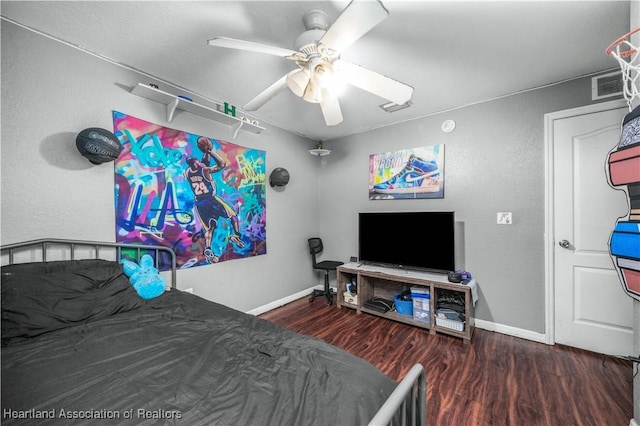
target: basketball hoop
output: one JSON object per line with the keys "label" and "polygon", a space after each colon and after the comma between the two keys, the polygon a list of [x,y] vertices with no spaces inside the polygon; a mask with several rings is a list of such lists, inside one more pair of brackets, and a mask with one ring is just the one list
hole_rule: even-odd
{"label": "basketball hoop", "polygon": [[606,50],[606,54],[615,58],[618,62],[621,69],[623,80],[623,95],[631,111],[632,103],[636,100],[640,99],[640,88],[637,86],[640,81],[640,48],[631,42],[631,36],[640,32],[640,26],[619,38],[609,45]]}

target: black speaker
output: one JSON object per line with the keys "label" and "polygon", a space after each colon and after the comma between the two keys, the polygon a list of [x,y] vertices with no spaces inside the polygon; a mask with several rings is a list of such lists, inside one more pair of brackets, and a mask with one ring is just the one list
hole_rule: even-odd
{"label": "black speaker", "polygon": [[269,182],[271,187],[277,186],[279,187],[286,186],[290,179],[290,173],[285,169],[280,167],[276,167],[271,173],[269,178]]}
{"label": "black speaker", "polygon": [[454,283],[460,283],[462,280],[462,274],[458,272],[453,271],[448,273],[448,281]]}

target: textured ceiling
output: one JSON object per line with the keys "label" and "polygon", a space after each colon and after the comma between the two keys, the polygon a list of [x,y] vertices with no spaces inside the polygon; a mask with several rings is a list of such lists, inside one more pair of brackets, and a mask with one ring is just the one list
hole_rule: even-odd
{"label": "textured ceiling", "polygon": [[[382,1],[391,15],[342,54],[342,58],[406,83],[415,88],[411,107],[389,114],[378,107],[387,100],[349,86],[339,99],[345,121],[333,127],[325,124],[319,105],[305,102],[286,89],[252,114],[259,120],[314,140],[328,140],[420,117],[581,76],[617,68],[615,60],[605,55],[604,50],[614,40],[629,31],[629,2],[607,1]],[[313,8],[324,9],[332,23],[349,2],[345,1],[87,1],[2,1],[0,12],[3,18],[128,66],[212,100],[241,106],[295,67],[292,62],[275,56],[208,46],[207,40],[216,36],[224,36],[291,49],[297,36],[305,30],[302,20],[304,13]]]}

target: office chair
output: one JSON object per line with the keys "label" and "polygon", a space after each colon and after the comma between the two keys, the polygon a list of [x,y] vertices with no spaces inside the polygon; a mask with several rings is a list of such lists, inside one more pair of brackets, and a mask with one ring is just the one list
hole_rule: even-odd
{"label": "office chair", "polygon": [[318,262],[315,256],[323,251],[323,244],[320,238],[315,237],[308,239],[310,254],[312,255],[313,267],[314,269],[323,270],[325,274],[324,281],[324,290],[320,290],[314,289],[309,299],[309,302],[313,302],[315,298],[323,296],[327,298],[328,304],[331,306],[334,294],[329,287],[329,271],[334,270],[345,262],[326,260]]}

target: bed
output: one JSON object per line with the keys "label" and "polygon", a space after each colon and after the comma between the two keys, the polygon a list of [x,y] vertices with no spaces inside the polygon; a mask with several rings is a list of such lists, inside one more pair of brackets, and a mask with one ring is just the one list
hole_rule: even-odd
{"label": "bed", "polygon": [[[1,379],[2,425],[62,424],[209,425],[344,425],[377,424],[425,425],[425,370],[419,365],[414,366],[400,383],[391,380],[369,363],[323,341],[296,333],[265,320],[176,289],[175,254],[166,247],[54,239],[32,241],[2,246],[2,320]],[[121,259],[139,261],[142,254],[151,254],[156,268],[166,270],[167,290],[161,296],[147,300],[140,298],[122,271]]]}

